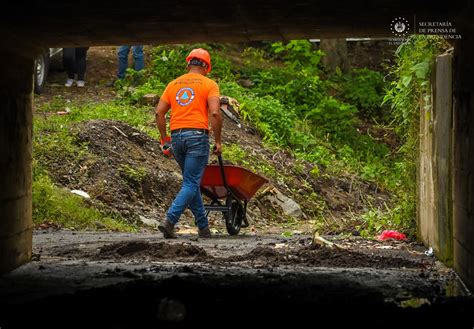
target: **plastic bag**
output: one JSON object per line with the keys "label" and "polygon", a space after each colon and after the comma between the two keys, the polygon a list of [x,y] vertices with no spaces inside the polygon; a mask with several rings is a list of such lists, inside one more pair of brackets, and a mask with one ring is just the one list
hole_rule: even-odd
{"label": "plastic bag", "polygon": [[385,230],[376,238],[379,240],[385,240],[390,239],[403,240],[407,239],[406,235],[402,233],[392,230]]}

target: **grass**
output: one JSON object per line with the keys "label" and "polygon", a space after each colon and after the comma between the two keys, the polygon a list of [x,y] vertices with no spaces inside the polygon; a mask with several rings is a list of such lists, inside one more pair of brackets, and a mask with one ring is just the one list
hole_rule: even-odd
{"label": "grass", "polygon": [[43,130],[43,124],[49,125],[52,121],[67,128],[72,123],[92,120],[105,119],[125,122],[139,130],[146,133],[152,137],[159,138],[159,132],[155,125],[155,119],[154,110],[150,106],[132,105],[123,102],[113,101],[101,103],[89,103],[78,105],[69,103],[60,97],[56,97],[49,103],[43,104],[37,111],[37,113],[63,111],[67,107],[70,111],[68,115],[50,117],[44,120],[39,116],[34,124],[39,125],[38,133]]}
{"label": "grass", "polygon": [[137,227],[127,223],[118,216],[111,214],[106,214],[95,208],[89,206],[82,197],[72,194],[65,189],[60,188],[55,185],[47,175],[43,174],[38,174],[33,181],[33,222],[37,225],[45,222],[58,224],[64,228],[73,229],[84,229],[99,230],[120,231],[133,232],[137,231]]}

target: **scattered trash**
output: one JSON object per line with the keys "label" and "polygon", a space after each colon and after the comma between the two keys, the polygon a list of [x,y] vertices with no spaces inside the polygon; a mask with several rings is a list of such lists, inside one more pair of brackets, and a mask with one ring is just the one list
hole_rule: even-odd
{"label": "scattered trash", "polygon": [[385,230],[376,238],[379,240],[384,241],[382,240],[392,239],[399,240],[403,240],[407,239],[406,235],[402,233],[396,231],[390,230]]}
{"label": "scattered trash", "polygon": [[429,257],[432,257],[434,254],[433,248],[431,246],[426,252],[425,250],[425,255]]}
{"label": "scattered trash", "polygon": [[275,249],[281,249],[286,247],[288,245],[284,243],[276,243],[275,245]]}
{"label": "scattered trash", "polygon": [[90,195],[87,193],[83,191],[79,190],[71,190],[71,193],[76,194],[85,198],[88,199],[90,198]]}
{"label": "scattered trash", "polygon": [[228,96],[224,96],[220,98],[221,109],[225,114],[228,118],[235,122],[239,128],[243,128],[238,118],[238,108],[241,104],[238,104],[236,100],[232,99],[231,101]]}
{"label": "scattered trash", "polygon": [[312,244],[313,245],[325,245],[329,247],[330,248],[336,247],[342,249],[344,249],[342,245],[334,243],[320,236],[318,232],[316,230],[313,235]]}
{"label": "scattered trash", "polygon": [[71,111],[72,110],[68,107],[67,108],[66,106],[64,111],[59,111],[55,113],[58,115],[66,115],[70,113]]}
{"label": "scattered trash", "polygon": [[394,247],[389,245],[381,245],[379,246],[375,246],[376,249],[383,249],[385,250],[390,249],[394,249]]}

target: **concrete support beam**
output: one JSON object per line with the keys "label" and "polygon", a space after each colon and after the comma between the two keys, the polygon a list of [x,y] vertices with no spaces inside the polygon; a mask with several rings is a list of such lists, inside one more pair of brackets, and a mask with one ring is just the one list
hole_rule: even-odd
{"label": "concrete support beam", "polygon": [[452,124],[453,105],[452,102],[453,97],[452,90],[452,54],[444,54],[436,58],[435,69],[435,73],[436,79],[434,83],[434,114],[433,127],[434,133],[433,148],[433,161],[434,185],[436,186],[435,201],[435,206],[439,246],[437,257],[447,264],[452,265],[453,257],[453,234],[452,211]]}
{"label": "concrete support beam", "polygon": [[431,79],[431,104],[425,104],[423,96],[420,100],[420,149],[418,173],[418,231],[421,239],[425,245],[433,248],[437,257],[448,265],[452,265],[453,257],[452,193],[452,116],[453,110],[452,101],[453,97],[452,90],[452,54],[444,54],[436,58]]}
{"label": "concrete support beam", "polygon": [[30,58],[23,57],[19,54],[4,51],[0,56],[0,72],[2,72],[2,79],[0,79],[0,273],[4,273],[13,269],[28,261],[31,257],[32,247],[32,210],[31,187],[32,179],[31,175],[32,151],[32,101],[34,57],[32,53]]}
{"label": "concrete support beam", "polygon": [[420,129],[419,152],[419,161],[417,171],[417,185],[418,191],[417,195],[418,199],[417,213],[418,235],[425,245],[433,248],[438,255],[439,249],[439,240],[437,226],[437,221],[435,207],[435,192],[433,166],[433,121],[434,117],[432,104],[425,105],[423,100],[425,95],[420,98]]}
{"label": "concrete support beam", "polygon": [[454,149],[453,160],[454,171],[453,194],[453,218],[454,240],[454,267],[469,288],[474,291],[474,155],[474,68],[471,63],[474,55],[474,46],[473,41],[474,31],[471,21],[466,20],[463,32],[463,40],[455,44],[454,71],[454,114],[453,119],[454,141],[453,145]]}

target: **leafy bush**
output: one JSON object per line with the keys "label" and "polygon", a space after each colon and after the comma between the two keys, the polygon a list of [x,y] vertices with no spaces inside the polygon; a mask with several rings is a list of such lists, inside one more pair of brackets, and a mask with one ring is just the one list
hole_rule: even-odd
{"label": "leafy bush", "polygon": [[399,226],[403,227],[414,233],[416,212],[416,165],[418,150],[419,118],[419,110],[422,105],[421,102],[430,102],[430,85],[429,80],[431,68],[431,64],[434,60],[435,56],[447,48],[448,44],[441,37],[417,35],[411,37],[399,47],[396,53],[396,63],[391,72],[393,79],[385,96],[383,102],[390,105],[394,129],[402,140],[402,146],[398,151],[403,160],[394,163],[395,175],[399,178],[398,186],[395,190],[397,204],[389,213],[390,217],[395,218],[394,222]]}
{"label": "leafy bush", "polygon": [[292,40],[286,43],[280,42],[272,43],[272,49],[274,53],[284,60],[287,65],[290,69],[295,69],[304,68],[311,71],[312,73],[316,73],[318,70],[318,66],[323,55],[323,52],[320,50],[315,50],[314,45],[310,41],[306,40]]}
{"label": "leafy bush", "polygon": [[[423,93],[427,93],[429,88],[429,75],[431,71],[431,64],[434,60],[435,55],[448,47],[447,41],[437,36],[426,36],[420,35],[411,37],[399,47],[396,53],[396,58],[397,64],[392,70],[391,74],[393,79],[383,101],[385,103],[390,104],[393,118],[396,129],[405,142],[410,143],[411,136],[416,139],[419,120],[418,116],[420,103],[420,97]],[[410,150],[414,150],[414,144],[411,142]]]}
{"label": "leafy bush", "polygon": [[353,106],[348,104],[342,103],[331,97],[324,97],[315,107],[304,113],[304,118],[308,120],[313,124],[313,133],[321,132],[328,134],[332,134],[337,138],[346,136],[349,131],[354,130],[354,123],[356,122],[355,113],[357,113],[357,109]]}
{"label": "leafy bush", "polygon": [[385,84],[383,75],[379,72],[365,68],[361,69],[355,69],[343,76],[343,98],[348,102],[355,106],[359,109],[359,113],[366,119],[371,120],[372,118],[381,119],[383,118],[384,114],[382,106]]}

